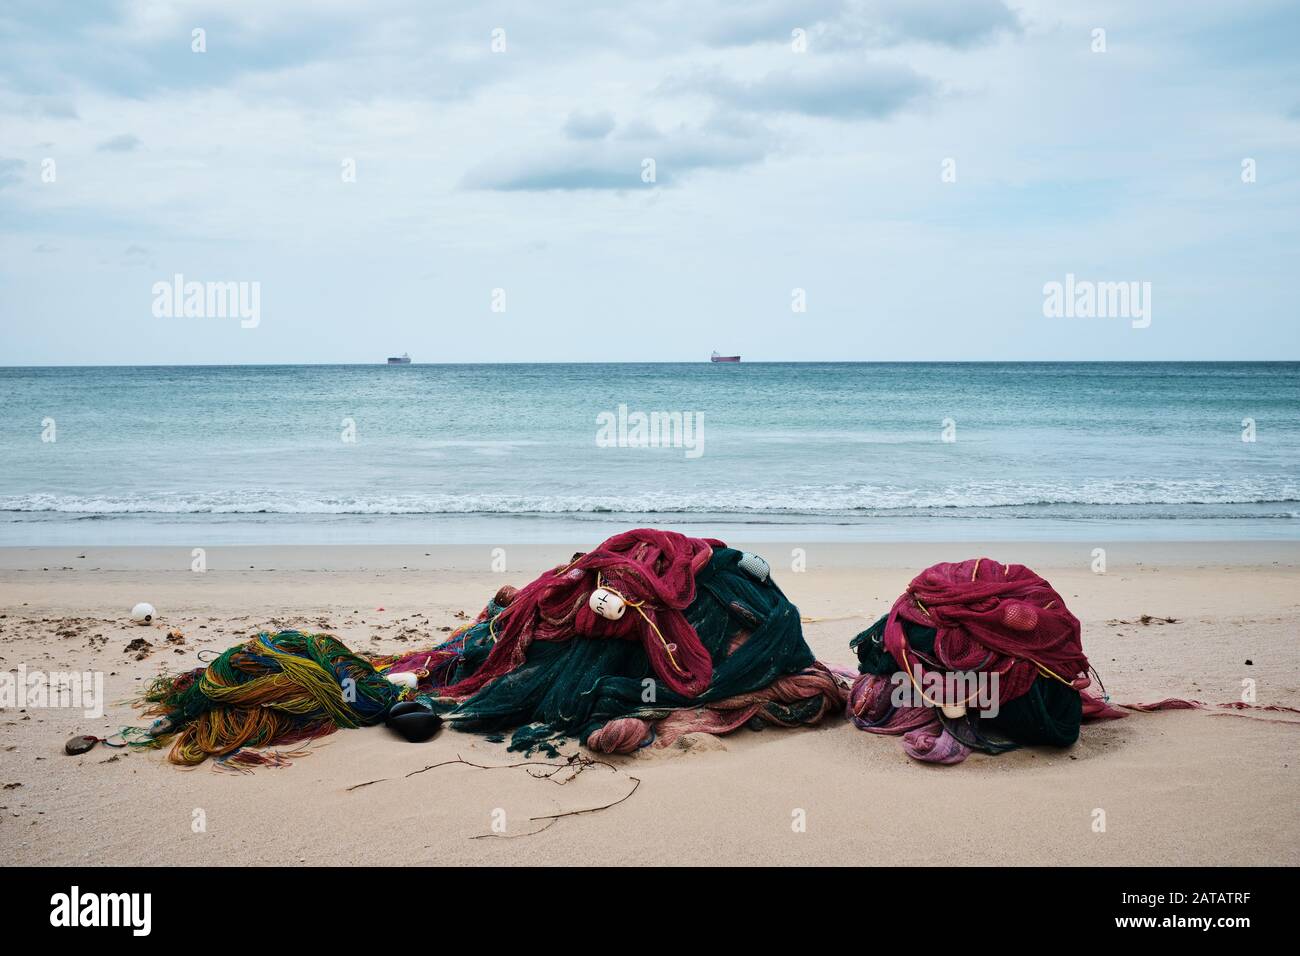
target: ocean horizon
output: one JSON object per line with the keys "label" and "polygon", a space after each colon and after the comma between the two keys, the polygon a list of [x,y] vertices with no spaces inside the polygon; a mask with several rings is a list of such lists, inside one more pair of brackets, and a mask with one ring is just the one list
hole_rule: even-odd
{"label": "ocean horizon", "polygon": [[[1069,360],[1035,359],[999,360],[986,359],[950,360],[873,359],[835,360],[816,359],[776,360],[745,358],[733,364],[798,366],[817,365],[860,366],[967,366],[990,365],[1026,366],[1139,365],[1165,366],[1174,365],[1266,365],[1283,366],[1300,364],[1300,359],[1166,359],[1156,360],[1134,359],[1083,359]],[[140,363],[76,363],[51,365],[32,363],[0,366],[0,371],[72,369],[195,369],[228,368],[232,369],[398,367],[379,359],[367,361],[342,362]],[[695,366],[709,360],[678,359],[631,361],[572,361],[550,360],[424,362],[413,359],[400,367],[420,366],[448,368],[494,366]]]}
{"label": "ocean horizon", "polygon": [[739,533],[752,540],[1295,539],[1300,526],[1300,362],[906,362],[772,363],[566,363],[0,367],[0,397],[8,411],[0,427],[0,545],[369,543],[599,540],[610,530],[645,523],[701,533]]}

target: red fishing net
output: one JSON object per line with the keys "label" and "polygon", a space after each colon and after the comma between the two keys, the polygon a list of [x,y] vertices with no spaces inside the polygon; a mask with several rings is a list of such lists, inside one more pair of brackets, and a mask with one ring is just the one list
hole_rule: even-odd
{"label": "red fishing net", "polygon": [[[641,641],[657,677],[673,692],[692,698],[708,688],[712,674],[712,659],[682,612],[695,598],[695,575],[709,562],[713,547],[724,547],[720,540],[691,538],[672,532],[638,528],[610,538],[597,549],[542,575],[520,590],[492,625],[496,643],[485,663],[471,677],[441,691],[445,697],[464,698],[523,663],[531,641],[566,640],[578,636]],[[616,593],[627,602],[627,611],[615,621],[592,612],[587,600],[598,585]]]}

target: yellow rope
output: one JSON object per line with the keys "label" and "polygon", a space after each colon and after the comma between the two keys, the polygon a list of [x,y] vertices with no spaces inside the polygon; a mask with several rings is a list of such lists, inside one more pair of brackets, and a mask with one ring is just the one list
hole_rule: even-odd
{"label": "yellow rope", "polygon": [[679,673],[685,673],[677,663],[671,646],[666,640],[655,623],[642,608],[644,601],[632,601],[616,589],[608,586],[604,582],[602,573],[597,571],[597,587],[607,590],[619,597],[628,606],[633,608],[651,628],[659,639],[665,650],[674,669]]}
{"label": "yellow rope", "polygon": [[[904,645],[901,649],[903,656],[905,668],[911,682],[924,701],[934,707],[950,706],[929,698],[916,680],[907,657],[907,650]],[[962,701],[958,702],[963,707],[978,696],[978,689],[971,696]]]}
{"label": "yellow rope", "polygon": [[[651,628],[662,644],[674,669],[679,673],[685,673],[676,660],[671,645],[666,640],[655,622],[648,616],[642,606],[647,602],[631,600],[616,589],[605,584],[602,573],[597,571],[597,587],[607,590],[619,597],[628,606],[633,608]],[[498,615],[489,619],[489,635],[493,643],[497,641],[495,625]],[[556,573],[560,575],[567,572],[577,561]]]}
{"label": "yellow rope", "polygon": [[1041,663],[1031,658],[1026,658],[1038,668],[1039,672],[1042,676],[1049,676],[1068,686],[1073,687],[1073,683],[1061,677]]}
{"label": "yellow rope", "polygon": [[[1064,679],[1038,661],[1032,658],[1023,658],[1034,664],[1042,676],[1053,678],[1067,686],[1074,687],[1073,683]],[[913,599],[918,607],[927,617],[931,616],[928,610],[914,594]],[[1050,608],[1056,603],[1054,599],[1044,606],[1045,610]],[[981,559],[977,559],[975,573],[977,573]],[[917,690],[925,696],[918,685]],[[903,652],[906,661],[906,648]],[[912,682],[915,686],[916,682],[913,677]],[[974,572],[971,579],[974,581]],[[910,668],[908,672],[911,678]]]}

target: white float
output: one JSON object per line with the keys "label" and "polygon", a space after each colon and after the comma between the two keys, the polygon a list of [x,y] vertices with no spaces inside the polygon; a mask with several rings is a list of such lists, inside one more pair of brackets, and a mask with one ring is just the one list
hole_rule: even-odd
{"label": "white float", "polygon": [[625,600],[617,594],[605,588],[598,588],[593,591],[589,600],[589,605],[592,611],[608,620],[619,620],[624,615],[626,608]]}

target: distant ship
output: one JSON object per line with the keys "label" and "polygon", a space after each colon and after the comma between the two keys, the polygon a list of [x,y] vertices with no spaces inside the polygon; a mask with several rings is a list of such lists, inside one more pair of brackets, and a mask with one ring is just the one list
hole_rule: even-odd
{"label": "distant ship", "polygon": [[404,353],[400,356],[387,358],[387,365],[402,365],[411,364],[411,358],[409,353]]}
{"label": "distant ship", "polygon": [[716,363],[739,363],[741,359],[740,355],[726,356],[720,355],[717,351],[713,351],[711,355],[711,362]]}

